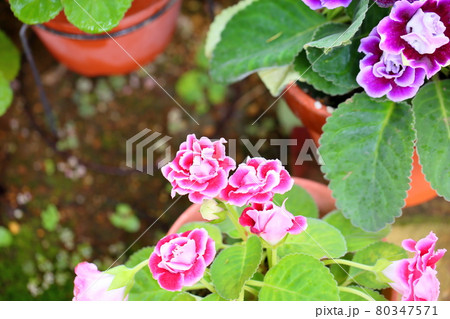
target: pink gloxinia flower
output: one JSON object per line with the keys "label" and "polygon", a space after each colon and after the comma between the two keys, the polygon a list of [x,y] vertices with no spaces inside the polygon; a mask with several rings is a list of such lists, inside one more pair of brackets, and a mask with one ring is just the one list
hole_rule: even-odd
{"label": "pink gloxinia flower", "polygon": [[173,198],[176,193],[183,195],[189,194],[190,201],[196,203],[200,203],[205,199],[210,199],[216,197],[227,184],[228,173],[236,167],[235,161],[230,157],[225,155],[225,147],[223,144],[227,142],[223,139],[213,142],[209,138],[203,137],[198,140],[193,133],[187,136],[187,140],[181,144],[180,148],[173,161],[162,167],[162,172],[165,178],[167,178],[173,187],[171,194]]}
{"label": "pink gloxinia flower", "polygon": [[431,77],[450,62],[450,0],[431,0],[410,2],[406,0],[402,0],[395,3],[389,15],[380,21],[377,30],[381,37],[380,49],[391,54],[401,54],[408,61],[408,65],[415,67],[421,67],[425,69],[429,79]]}
{"label": "pink gloxinia flower", "polygon": [[439,294],[439,282],[436,276],[436,262],[442,258],[446,251],[445,249],[440,249],[435,252],[435,245],[438,238],[431,231],[428,236],[422,239],[417,242],[411,239],[404,240],[402,244],[403,248],[411,252],[415,252],[415,256],[412,258],[395,261],[384,270],[383,274],[392,281],[390,284],[392,288],[402,294],[402,301],[437,301]]}
{"label": "pink gloxinia flower", "polygon": [[387,95],[390,100],[397,102],[414,97],[417,92],[424,82],[426,74],[424,68],[415,68],[407,66],[403,63],[401,54],[394,54],[382,51],[379,46],[380,38],[375,27],[371,32],[368,37],[362,39],[359,51],[367,55],[360,61],[360,71],[356,79],[358,83],[366,92],[369,96],[377,98]]}
{"label": "pink gloxinia flower", "polygon": [[98,270],[96,265],[88,262],[80,262],[75,268],[76,277],[74,281],[74,294],[73,301],[120,301],[128,299],[124,297],[125,287],[111,290],[108,290],[114,278],[113,275],[102,272]]}
{"label": "pink gloxinia flower", "polygon": [[179,291],[184,286],[191,286],[201,279],[207,266],[211,263],[215,255],[215,245],[205,229],[200,228],[185,232],[181,234],[174,234],[166,236],[159,241],[150,257],[149,262],[150,271],[161,287],[170,291]]}
{"label": "pink gloxinia flower", "polygon": [[279,160],[267,160],[263,158],[251,158],[245,163],[240,164],[235,172],[229,179],[227,187],[220,194],[221,199],[233,205],[240,206],[246,205],[250,203],[264,203],[272,199],[275,193],[279,193],[283,194],[291,189],[293,185],[293,180],[283,166]]}
{"label": "pink gloxinia flower", "polygon": [[246,208],[240,216],[239,221],[242,226],[249,226],[252,233],[258,235],[271,245],[275,245],[286,236],[287,232],[294,235],[300,233],[307,228],[307,221],[305,217],[301,216],[295,216],[286,210],[284,204],[280,207],[276,206],[271,201],[264,204],[255,203],[250,207]]}
{"label": "pink gloxinia flower", "polygon": [[[395,2],[400,1],[398,0],[374,0],[378,5],[379,6],[385,8],[393,6]],[[407,0],[410,2],[418,1],[420,0]]]}
{"label": "pink gloxinia flower", "polygon": [[346,7],[350,4],[352,0],[302,0],[307,6],[314,10],[318,9],[323,8],[333,9],[339,7]]}

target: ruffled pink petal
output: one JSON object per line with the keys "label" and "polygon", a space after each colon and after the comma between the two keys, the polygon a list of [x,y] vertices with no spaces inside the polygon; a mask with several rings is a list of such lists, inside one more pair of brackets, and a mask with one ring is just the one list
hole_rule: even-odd
{"label": "ruffled pink petal", "polygon": [[157,279],[159,284],[162,288],[167,290],[170,291],[179,291],[182,289],[183,285],[183,274],[181,273],[172,273],[167,271],[160,275],[158,279]]}
{"label": "ruffled pink petal", "polygon": [[289,233],[294,235],[299,234],[305,230],[306,230],[307,226],[307,219],[303,216],[295,216],[293,222],[293,224],[291,228],[287,230],[288,232]]}
{"label": "ruffled pink petal", "polygon": [[439,281],[436,276],[437,274],[436,270],[432,269],[431,267],[427,267],[425,271],[415,284],[414,289],[415,300],[422,301],[437,301],[439,296],[440,290],[440,285]]}
{"label": "ruffled pink petal", "polygon": [[206,249],[206,244],[209,237],[207,231],[203,229],[194,229],[188,234],[188,238],[192,239],[194,240],[196,245],[196,249],[195,251],[197,255],[203,255]]}
{"label": "ruffled pink petal", "polygon": [[193,285],[200,280],[203,276],[206,268],[206,264],[204,258],[200,256],[188,271],[184,272],[184,280],[183,285],[185,286],[189,286]]}

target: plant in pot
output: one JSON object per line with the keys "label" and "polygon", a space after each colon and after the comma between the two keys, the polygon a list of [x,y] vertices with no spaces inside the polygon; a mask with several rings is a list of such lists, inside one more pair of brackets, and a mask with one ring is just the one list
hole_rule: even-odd
{"label": "plant in pot", "polygon": [[97,1],[81,0],[9,0],[11,9],[17,18],[26,24],[34,25],[33,29],[55,58],[72,70],[87,76],[107,75],[128,73],[153,60],[169,43],[175,28],[177,18],[181,4],[181,0],[101,0]]}
{"label": "plant in pot", "polygon": [[[218,14],[209,31],[206,52],[210,60],[211,75],[215,80],[230,83],[241,79],[256,71],[275,97],[287,89],[287,101],[292,100],[292,94],[303,92],[298,103],[308,99],[312,101],[310,109],[319,109],[312,118],[302,121],[314,131],[313,137],[318,140],[324,122],[319,151],[323,161],[322,170],[327,178],[338,208],[354,225],[370,231],[380,230],[401,214],[410,186],[413,153],[417,150],[411,183],[412,189],[406,203],[417,204],[438,194],[448,200],[450,196],[450,148],[450,129],[448,117],[450,110],[450,82],[448,65],[450,61],[450,0],[402,0],[398,1],[340,0],[336,1],[318,0],[244,0]],[[421,180],[432,185],[422,199],[413,198],[413,191],[417,191],[416,182]],[[309,97],[295,85],[296,81],[317,96],[313,98]],[[325,104],[338,106],[331,115],[317,99],[322,99]],[[419,160],[425,177],[421,176]],[[306,114],[311,110],[304,110],[298,113]]]}
{"label": "plant in pot", "polygon": [[[162,168],[163,174],[172,185],[172,194],[188,195],[191,202],[201,205],[199,209],[204,220],[176,226],[153,247],[143,248],[131,256],[125,264],[100,272],[94,264],[83,262],[76,267],[74,300],[182,300],[186,301],[257,300],[265,301],[278,300],[332,300],[386,300],[379,291],[390,285],[403,295],[402,300],[438,300],[439,284],[436,277],[436,262],[445,254],[445,249],[434,250],[437,238],[433,233],[417,242],[411,239],[405,240],[402,248],[381,240],[390,232],[390,226],[376,232],[368,232],[355,227],[338,211],[331,212],[322,219],[318,218],[319,209],[309,193],[296,184],[278,160],[269,160],[262,158],[250,158],[236,168],[235,161],[225,154],[224,138],[214,142],[205,137],[198,139],[193,135],[189,135],[178,151],[174,160]],[[415,254],[407,259],[406,250]]]}
{"label": "plant in pot", "polygon": [[13,97],[13,93],[10,82],[15,79],[20,69],[20,54],[17,48],[4,32],[0,30],[0,116],[2,116],[8,109],[12,102]]}

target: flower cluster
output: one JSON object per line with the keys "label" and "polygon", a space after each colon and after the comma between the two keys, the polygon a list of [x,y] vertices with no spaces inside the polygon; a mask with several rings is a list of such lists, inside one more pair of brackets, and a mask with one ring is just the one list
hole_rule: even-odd
{"label": "flower cluster", "polygon": [[392,280],[391,286],[402,295],[402,301],[437,301],[439,294],[439,282],[437,278],[436,263],[442,258],[446,251],[445,249],[440,249],[435,252],[435,246],[437,238],[432,231],[427,237],[422,239],[417,242],[411,239],[404,240],[402,244],[405,250],[415,253],[414,258],[398,260],[394,262],[383,271],[385,276]]}
{"label": "flower cluster", "polygon": [[361,43],[359,51],[367,55],[360,62],[361,70],[356,80],[365,90],[369,96],[378,97],[386,95],[390,99],[397,102],[413,97],[425,81],[425,77],[430,78],[450,63],[450,0],[424,0],[416,1],[403,0],[395,2],[389,15],[383,19]]}

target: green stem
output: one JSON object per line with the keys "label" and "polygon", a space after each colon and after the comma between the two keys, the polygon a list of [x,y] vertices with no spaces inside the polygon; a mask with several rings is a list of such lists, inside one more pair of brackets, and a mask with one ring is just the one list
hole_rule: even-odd
{"label": "green stem", "polygon": [[247,235],[245,229],[240,225],[239,221],[239,217],[237,212],[234,206],[224,203],[227,209],[227,213],[230,219],[234,225],[243,241],[246,241],[247,239]]}
{"label": "green stem", "polygon": [[267,253],[269,268],[271,268],[275,266],[278,263],[277,248],[273,246],[269,246],[268,248],[267,246],[268,253]]}
{"label": "green stem", "polygon": [[145,260],[139,263],[139,264],[132,268],[134,273],[136,273],[144,267],[148,265],[149,261],[148,259],[146,260]]}
{"label": "green stem", "polygon": [[326,265],[335,264],[339,264],[346,265],[369,271],[373,272],[374,270],[374,266],[365,265],[351,261],[343,259],[328,259],[330,260],[325,260],[322,262]]}
{"label": "green stem", "polygon": [[214,287],[208,282],[203,278],[200,281],[200,283],[204,285],[205,288],[209,290],[213,293],[215,293],[216,292]]}
{"label": "green stem", "polygon": [[350,22],[352,21],[350,17],[346,16],[342,16],[332,20],[332,22],[339,23],[345,23]]}
{"label": "green stem", "polygon": [[375,301],[371,296],[365,293],[358,290],[352,288],[339,286],[338,289],[343,292],[346,292],[357,295],[369,301]]}
{"label": "green stem", "polygon": [[238,298],[237,301],[244,301],[245,291],[246,290],[242,289]]}
{"label": "green stem", "polygon": [[258,290],[257,290],[253,288],[248,286],[244,286],[244,290],[245,290],[249,292],[255,296],[258,297],[258,293],[259,294]]}
{"label": "green stem", "polygon": [[254,280],[249,280],[245,283],[248,285],[259,287],[264,287],[264,283],[260,281]]}

